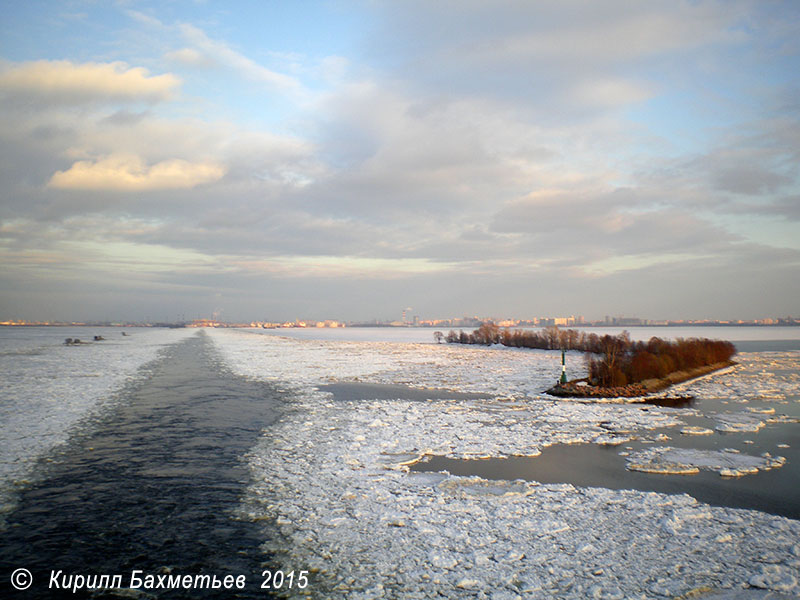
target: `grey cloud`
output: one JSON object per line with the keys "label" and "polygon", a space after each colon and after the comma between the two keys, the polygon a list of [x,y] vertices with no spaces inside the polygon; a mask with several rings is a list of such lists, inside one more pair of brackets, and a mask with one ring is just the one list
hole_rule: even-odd
{"label": "grey cloud", "polygon": [[697,210],[706,210],[721,213],[741,213],[750,207],[767,214],[791,214],[791,199],[800,184],[800,172],[796,169],[800,159],[800,125],[781,111],[773,112],[765,110],[762,118],[720,136],[716,144],[703,154],[695,156],[682,156],[672,159],[649,157],[647,167],[636,172],[637,183],[642,190],[661,191],[662,201],[665,205]]}
{"label": "grey cloud", "polygon": [[149,111],[142,111],[138,112],[121,109],[102,119],[99,123],[117,126],[132,126],[137,124],[150,115]]}
{"label": "grey cloud", "polygon": [[775,191],[793,182],[791,177],[751,165],[737,165],[719,169],[714,174],[714,182],[718,189],[746,195],[756,195]]}
{"label": "grey cloud", "polygon": [[785,217],[787,219],[793,221],[800,221],[800,194],[786,197],[780,199],[765,208],[760,208],[765,212],[770,213]]}
{"label": "grey cloud", "polygon": [[588,195],[584,192],[550,194],[543,196],[535,196],[521,199],[510,202],[495,214],[491,226],[492,231],[511,233],[512,232],[532,234],[587,227],[614,227],[613,219],[621,217],[619,210],[623,208],[636,208],[636,193],[627,189],[619,189],[612,193],[595,195]]}
{"label": "grey cloud", "polygon": [[534,166],[551,164],[559,159],[559,152],[547,145],[548,137],[541,129],[519,118],[500,104],[462,100],[412,101],[398,90],[382,89],[372,82],[347,87],[320,104],[317,109],[327,116],[315,132],[320,155],[330,162],[330,173],[297,196],[296,200],[308,211],[339,217],[350,215],[373,220],[402,218],[412,220],[421,215],[452,219],[471,213],[491,211],[491,207],[527,191],[538,182],[528,173]]}
{"label": "grey cloud", "polygon": [[732,149],[724,148],[717,149],[689,164],[688,169],[695,171],[698,175],[707,177],[711,185],[718,190],[746,196],[769,194],[797,182],[797,172],[785,153],[793,151],[773,141],[767,147],[757,140],[745,138],[731,140]]}
{"label": "grey cloud", "polygon": [[[369,42],[376,63],[390,65],[394,73],[412,82],[417,93],[434,92],[510,98],[515,102],[525,101],[527,108],[542,117],[560,119],[592,116],[595,110],[625,106],[647,97],[650,86],[641,75],[622,71],[657,58],[674,61],[687,52],[708,45],[730,44],[741,40],[741,34],[732,30],[740,11],[712,3],[680,4],[672,2],[629,3],[540,2],[530,3],[507,1],[503,2],[417,2],[376,6],[385,26]],[[413,31],[414,45],[409,49],[405,33]]]}
{"label": "grey cloud", "polygon": [[731,205],[728,209],[730,213],[739,214],[776,217],[785,219],[788,221],[800,221],[800,195],[792,195],[765,202],[739,202]]}
{"label": "grey cloud", "polygon": [[515,202],[499,211],[492,224],[492,231],[521,234],[518,253],[545,258],[558,258],[560,264],[578,266],[600,259],[617,257],[668,254],[710,254],[715,255],[740,238],[709,222],[694,216],[687,210],[655,208],[647,202],[641,202],[638,194],[633,190],[622,189],[614,193],[596,196],[560,196]]}

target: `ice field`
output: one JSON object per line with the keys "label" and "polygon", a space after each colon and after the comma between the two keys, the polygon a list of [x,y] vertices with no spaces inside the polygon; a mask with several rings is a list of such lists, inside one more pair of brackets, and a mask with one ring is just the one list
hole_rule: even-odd
{"label": "ice field", "polygon": [[[241,508],[242,517],[276,524],[283,534],[265,549],[281,558],[286,569],[312,568],[331,597],[480,598],[554,597],[567,598],[672,598],[700,589],[765,591],[792,596],[800,595],[800,522],[762,512],[705,505],[688,496],[514,481],[502,482],[432,473],[409,473],[406,464],[427,453],[462,458],[537,454],[544,446],[567,442],[620,443],[662,427],[689,427],[682,418],[699,412],[630,404],[556,402],[541,394],[557,375],[560,355],[539,351],[427,344],[289,339],[240,331],[215,330],[209,333],[233,371],[250,378],[271,379],[293,390],[295,400],[280,422],[249,455],[254,481]],[[731,409],[706,416],[725,426],[746,425],[757,435],[757,424],[766,419],[796,420],[782,415],[786,407],[800,398],[798,352],[742,354],[734,371],[684,384],[680,391],[723,400]],[[407,385],[491,394],[491,399],[437,400],[433,391],[430,400],[338,400],[318,385],[344,381]],[[778,468],[780,459],[694,453],[681,454],[680,462],[702,468]],[[775,412],[750,412],[746,408],[753,397],[774,404]],[[651,460],[668,455],[668,446],[654,446]]]}

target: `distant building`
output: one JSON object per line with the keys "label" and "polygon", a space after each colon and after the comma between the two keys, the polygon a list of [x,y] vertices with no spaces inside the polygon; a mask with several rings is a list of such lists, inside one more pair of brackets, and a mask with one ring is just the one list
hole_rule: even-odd
{"label": "distant building", "polygon": [[212,327],[220,327],[223,325],[215,319],[195,319],[190,323],[186,326],[191,328]]}
{"label": "distant building", "polygon": [[644,324],[641,318],[631,317],[615,317],[612,323],[616,326],[640,326]]}

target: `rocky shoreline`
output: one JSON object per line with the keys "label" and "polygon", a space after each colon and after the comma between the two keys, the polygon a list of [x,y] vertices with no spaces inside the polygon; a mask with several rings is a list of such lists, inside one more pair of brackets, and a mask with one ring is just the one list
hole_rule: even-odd
{"label": "rocky shoreline", "polygon": [[733,361],[726,361],[693,369],[673,372],[663,378],[657,379],[650,379],[637,383],[624,386],[608,387],[593,386],[585,379],[574,380],[563,384],[557,384],[544,392],[552,396],[570,398],[634,398],[641,397],[664,390],[673,385],[697,378],[737,364]]}

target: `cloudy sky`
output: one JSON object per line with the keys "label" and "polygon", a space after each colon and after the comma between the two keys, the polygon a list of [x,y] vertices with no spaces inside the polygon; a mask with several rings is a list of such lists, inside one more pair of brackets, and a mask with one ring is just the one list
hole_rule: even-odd
{"label": "cloudy sky", "polygon": [[456,316],[633,315],[649,318],[748,318],[800,314],[800,3],[765,0],[539,1],[164,2],[0,1],[0,319],[179,319],[219,314],[222,319],[397,319],[407,306],[424,318]]}

